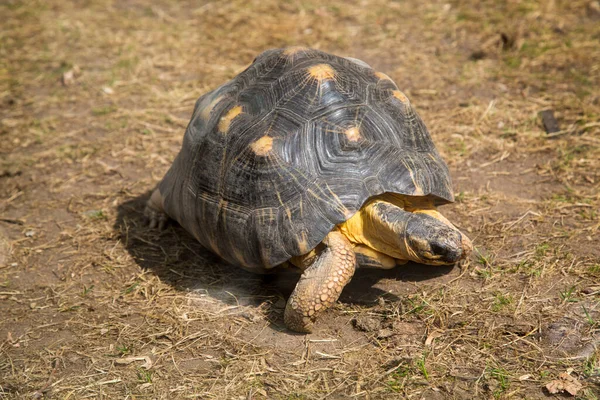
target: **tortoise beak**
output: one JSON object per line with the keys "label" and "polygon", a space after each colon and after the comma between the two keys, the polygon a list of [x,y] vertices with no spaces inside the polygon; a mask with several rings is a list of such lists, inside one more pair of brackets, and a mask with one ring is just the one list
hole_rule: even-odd
{"label": "tortoise beak", "polygon": [[473,245],[471,240],[463,233],[461,231],[462,241],[462,258],[460,259],[464,259],[468,257],[471,253],[473,249]]}
{"label": "tortoise beak", "polygon": [[438,263],[449,264],[454,264],[461,260],[464,256],[463,248],[461,244],[462,240],[460,232],[449,230],[445,232],[441,231],[439,235],[433,235],[429,242],[429,246],[431,255],[427,258],[434,260]]}
{"label": "tortoise beak", "polygon": [[452,237],[456,235],[451,235],[435,238],[430,242],[431,252],[434,258],[446,264],[454,264],[468,257],[471,252],[473,247],[470,239],[460,231],[455,231],[459,237]]}
{"label": "tortoise beak", "polygon": [[428,215],[423,214],[419,214],[414,217],[413,223],[408,223],[407,232],[408,243],[415,253],[418,262],[433,265],[450,265],[456,263],[468,255],[470,243],[468,239],[464,240],[464,235],[455,228],[448,225]]}

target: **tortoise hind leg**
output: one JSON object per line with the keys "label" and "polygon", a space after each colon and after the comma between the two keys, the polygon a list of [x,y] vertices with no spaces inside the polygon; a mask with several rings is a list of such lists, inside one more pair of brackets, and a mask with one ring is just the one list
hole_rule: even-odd
{"label": "tortoise hind leg", "polygon": [[332,231],[323,241],[325,248],[304,271],[287,303],[284,315],[284,320],[287,327],[294,331],[306,333],[311,332],[313,324],[317,316],[336,302],[340,295],[344,286],[349,282],[353,275],[356,267],[356,258],[351,244],[340,232]]}
{"label": "tortoise hind leg", "polygon": [[163,230],[167,223],[169,219],[168,215],[165,212],[163,206],[163,199],[161,193],[157,187],[153,192],[150,198],[147,202],[145,207],[144,214],[145,218],[149,221],[149,228],[152,229],[158,227],[159,230]]}

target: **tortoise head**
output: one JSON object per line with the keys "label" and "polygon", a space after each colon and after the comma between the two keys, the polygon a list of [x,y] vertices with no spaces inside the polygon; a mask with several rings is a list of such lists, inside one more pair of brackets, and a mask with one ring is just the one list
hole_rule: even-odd
{"label": "tortoise head", "polygon": [[[411,208],[412,212],[385,200],[376,199],[365,206],[359,217],[350,219],[344,226],[348,232],[349,236],[354,242],[362,243],[377,251],[399,260],[409,260],[425,264],[436,265],[448,265],[453,264],[468,256],[472,247],[470,240],[433,208],[420,210]],[[358,220],[359,224],[354,223]]]}
{"label": "tortoise head", "polygon": [[408,254],[412,256],[411,259],[421,263],[433,265],[448,265],[456,263],[467,256],[470,250],[469,247],[470,243],[459,230],[427,214],[411,213],[404,226],[398,226],[399,230],[398,234],[404,236]]}

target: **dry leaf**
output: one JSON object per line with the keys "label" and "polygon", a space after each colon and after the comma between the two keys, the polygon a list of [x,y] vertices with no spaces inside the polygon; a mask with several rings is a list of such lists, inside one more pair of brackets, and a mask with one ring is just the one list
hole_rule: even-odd
{"label": "dry leaf", "polygon": [[64,86],[67,86],[72,85],[75,81],[75,76],[79,74],[80,70],[78,66],[74,66],[69,70],[67,71],[62,74],[61,81]]}
{"label": "dry leaf", "polygon": [[443,332],[439,330],[434,330],[434,331],[430,333],[426,339],[425,344],[425,346],[431,346],[434,340],[435,339],[442,336],[443,334]]}
{"label": "dry leaf", "polygon": [[13,339],[12,334],[10,331],[7,334],[7,339],[8,343],[9,343],[15,347],[20,347],[18,342],[18,338],[17,340]]}
{"label": "dry leaf", "polygon": [[71,70],[64,72],[62,76],[62,83],[64,86],[68,86],[73,84],[74,82],[74,73],[72,69]]}
{"label": "dry leaf", "polygon": [[546,385],[547,390],[552,394],[561,393],[565,391],[574,396],[582,389],[582,385],[576,378],[572,376],[567,373],[561,373],[557,379],[553,380]]}

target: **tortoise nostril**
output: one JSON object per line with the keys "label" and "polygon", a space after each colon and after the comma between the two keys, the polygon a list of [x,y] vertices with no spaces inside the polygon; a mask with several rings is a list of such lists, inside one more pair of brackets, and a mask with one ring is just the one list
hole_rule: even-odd
{"label": "tortoise nostril", "polygon": [[431,246],[431,251],[436,255],[443,255],[445,254],[447,250],[442,246],[437,243],[432,243]]}
{"label": "tortoise nostril", "polygon": [[442,256],[442,258],[445,262],[454,263],[459,261],[462,252],[460,248],[443,243],[437,242],[433,242],[431,245],[431,250],[434,255]]}

